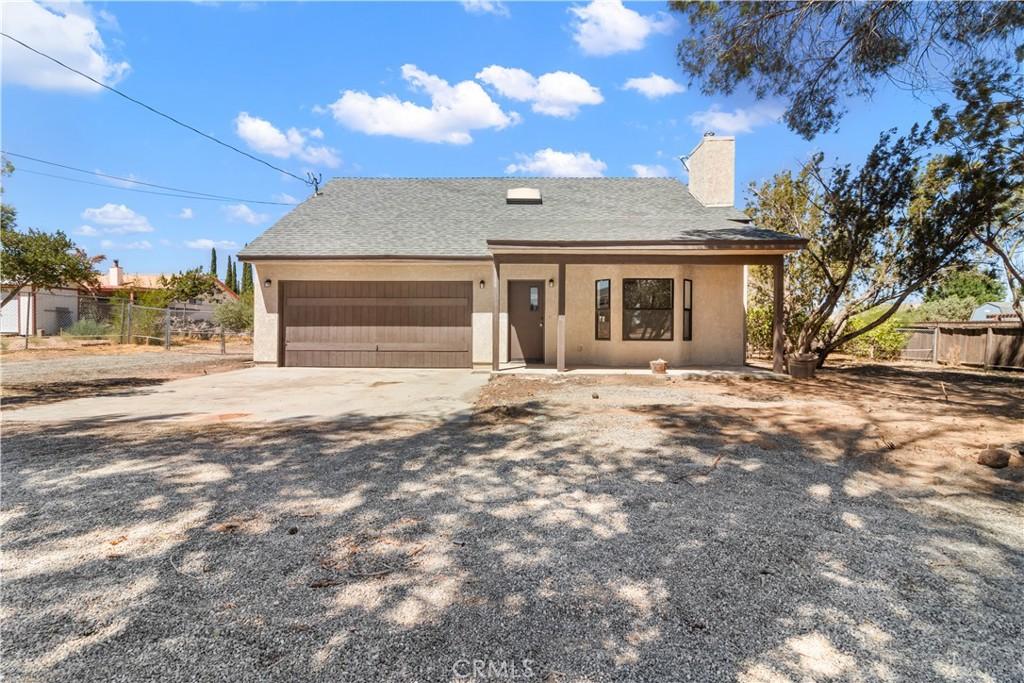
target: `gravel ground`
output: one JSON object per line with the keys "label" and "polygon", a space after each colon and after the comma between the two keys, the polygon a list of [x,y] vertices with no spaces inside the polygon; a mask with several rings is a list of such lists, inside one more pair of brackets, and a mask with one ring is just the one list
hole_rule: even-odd
{"label": "gravel ground", "polygon": [[[561,681],[742,680],[1022,680],[1021,642],[1024,626],[1024,533],[1021,464],[995,473],[955,456],[931,457],[929,441],[892,436],[891,447],[847,415],[839,399],[807,398],[770,384],[533,382],[491,386],[474,414],[434,425],[336,423],[273,427],[222,424],[201,428],[79,424],[41,430],[5,424],[2,471],[4,574],[1,672],[12,680],[520,680]],[[987,420],[991,429],[1020,430],[1020,403],[986,406],[981,399],[963,406],[934,406],[952,421]],[[827,424],[806,422],[811,411],[836,418]]]}
{"label": "gravel ground", "polygon": [[5,359],[0,367],[0,380],[3,386],[3,404],[5,408],[107,393],[118,393],[176,378],[212,371],[242,367],[252,358],[251,352],[223,355],[198,351],[171,351],[106,354],[73,354],[30,360],[15,360]]}

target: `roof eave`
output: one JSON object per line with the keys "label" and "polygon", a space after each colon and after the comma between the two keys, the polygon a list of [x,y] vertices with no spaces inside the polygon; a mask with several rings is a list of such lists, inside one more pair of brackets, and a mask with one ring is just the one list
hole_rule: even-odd
{"label": "roof eave", "polygon": [[746,250],[753,249],[801,249],[808,243],[807,239],[794,237],[789,239],[765,238],[703,239],[640,240],[569,241],[565,240],[522,240],[490,239],[486,241],[489,248],[513,247],[560,248],[625,248],[699,246],[710,248]]}

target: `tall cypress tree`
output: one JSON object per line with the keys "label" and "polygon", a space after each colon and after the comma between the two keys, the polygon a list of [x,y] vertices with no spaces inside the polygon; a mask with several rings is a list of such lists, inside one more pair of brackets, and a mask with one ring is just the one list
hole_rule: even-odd
{"label": "tall cypress tree", "polygon": [[241,293],[253,293],[253,284],[252,267],[249,262],[244,262],[242,268]]}
{"label": "tall cypress tree", "polygon": [[209,271],[211,275],[217,276],[217,256],[215,248],[211,248],[211,254],[210,267]]}
{"label": "tall cypress tree", "polygon": [[234,271],[230,254],[227,258],[227,262],[225,279],[225,283],[230,291],[235,292],[235,282]]}

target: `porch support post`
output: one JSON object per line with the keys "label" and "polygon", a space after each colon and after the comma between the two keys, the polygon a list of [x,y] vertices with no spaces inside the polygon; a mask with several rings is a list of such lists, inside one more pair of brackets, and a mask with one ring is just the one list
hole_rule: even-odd
{"label": "porch support post", "polygon": [[565,315],[566,285],[566,265],[563,261],[558,264],[558,312],[556,336],[557,352],[556,350],[557,366],[557,371],[562,372],[566,371],[565,351],[566,345],[566,326]]}
{"label": "porch support post", "polygon": [[500,263],[496,255],[493,262],[492,275],[492,367],[492,371],[498,371],[500,367]]}
{"label": "porch support post", "polygon": [[780,373],[785,373],[784,348],[783,309],[784,305],[784,265],[783,256],[779,256],[772,266],[774,279],[773,292],[773,372]]}

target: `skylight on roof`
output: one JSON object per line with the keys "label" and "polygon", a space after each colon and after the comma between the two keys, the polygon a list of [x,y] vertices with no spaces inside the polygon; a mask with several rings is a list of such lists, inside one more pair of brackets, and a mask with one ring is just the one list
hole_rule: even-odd
{"label": "skylight on roof", "polygon": [[540,190],[536,188],[530,188],[525,187],[521,188],[514,188],[507,190],[506,199],[506,204],[542,204],[542,198]]}

